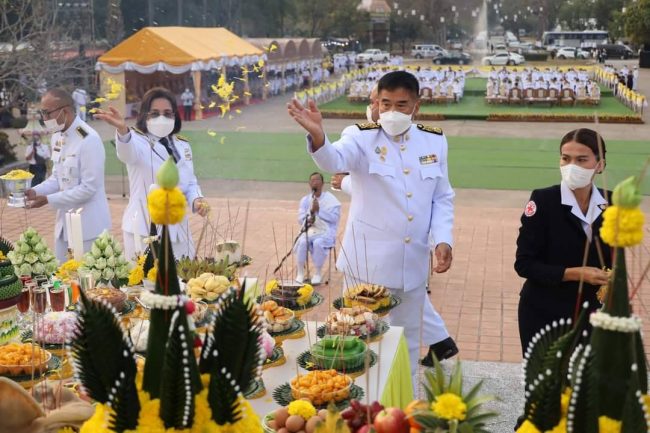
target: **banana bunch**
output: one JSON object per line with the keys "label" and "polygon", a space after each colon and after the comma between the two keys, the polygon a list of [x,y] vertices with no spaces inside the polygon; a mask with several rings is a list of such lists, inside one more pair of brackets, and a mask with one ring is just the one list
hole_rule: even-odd
{"label": "banana bunch", "polygon": [[212,273],[206,272],[195,278],[190,279],[187,284],[187,291],[192,300],[198,300],[205,299],[209,301],[213,301],[216,299],[230,287],[230,281],[226,276],[220,275],[216,275]]}

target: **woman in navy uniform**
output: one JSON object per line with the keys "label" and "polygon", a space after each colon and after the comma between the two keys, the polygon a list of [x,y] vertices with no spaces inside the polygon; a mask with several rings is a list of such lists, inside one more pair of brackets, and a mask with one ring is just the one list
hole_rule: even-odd
{"label": "woman in navy uniform", "polygon": [[[521,218],[521,224],[517,245],[515,269],[520,276],[526,279],[520,294],[519,311],[519,330],[523,353],[534,335],[543,327],[555,320],[574,317],[577,302],[588,301],[590,311],[601,307],[596,295],[600,286],[607,283],[608,273],[602,268],[611,268],[611,250],[601,239],[599,233],[602,222],[602,213],[608,203],[609,193],[595,187],[593,182],[595,175],[604,171],[606,150],[604,141],[595,131],[583,128],[571,131],[562,138],[560,146],[560,169],[562,177],[561,184],[542,189],[534,190]],[[580,279],[584,280],[581,296],[578,300]],[[586,264],[584,260],[586,245],[587,249]]]}

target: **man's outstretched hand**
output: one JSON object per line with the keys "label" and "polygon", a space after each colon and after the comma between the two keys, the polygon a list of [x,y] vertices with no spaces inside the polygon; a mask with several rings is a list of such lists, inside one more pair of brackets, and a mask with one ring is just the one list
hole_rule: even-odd
{"label": "man's outstretched hand", "polygon": [[294,99],[287,105],[288,112],[291,117],[308,132],[312,139],[313,149],[314,151],[324,145],[325,139],[322,123],[322,116],[315,103],[313,100],[309,100],[307,107],[303,106],[300,102]]}

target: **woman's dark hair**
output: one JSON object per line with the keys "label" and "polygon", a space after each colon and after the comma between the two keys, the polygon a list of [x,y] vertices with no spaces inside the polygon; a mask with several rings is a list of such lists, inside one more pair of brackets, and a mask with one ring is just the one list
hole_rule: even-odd
{"label": "woman's dark hair", "polygon": [[419,82],[413,74],[405,71],[392,71],[382,76],[378,82],[378,93],[384,90],[393,91],[399,89],[404,89],[413,94],[416,99],[419,97]]}
{"label": "woman's dark hair", "polygon": [[170,102],[175,118],[174,128],[171,134],[177,134],[181,129],[182,123],[175,96],[168,89],[160,87],[154,87],[146,92],[143,97],[138,115],[136,121],[136,127],[143,132],[148,132],[146,124],[147,119],[147,115],[151,109],[151,105],[155,99],[162,98],[166,99]]}
{"label": "woman's dark hair", "polygon": [[569,132],[562,138],[560,146],[560,152],[563,145],[573,141],[586,146],[590,148],[596,157],[598,162],[601,158],[601,148],[602,150],[602,159],[605,160],[606,150],[605,140],[595,131],[587,128],[581,128]]}

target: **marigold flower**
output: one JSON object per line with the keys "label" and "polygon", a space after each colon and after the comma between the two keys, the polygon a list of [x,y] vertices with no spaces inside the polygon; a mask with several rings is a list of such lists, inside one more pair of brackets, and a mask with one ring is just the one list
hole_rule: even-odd
{"label": "marigold flower", "polygon": [[182,221],[185,215],[187,204],[186,199],[180,188],[176,187],[170,190],[166,190],[162,188],[158,188],[149,193],[148,198],[148,207],[151,217],[152,222],[156,224],[169,225],[178,223]]}
{"label": "marigold flower", "polygon": [[642,241],[643,233],[644,216],[642,212],[638,207],[632,208],[624,208],[617,206],[610,206],[603,212],[603,223],[600,230],[600,235],[604,242],[615,247],[627,247],[637,245]]}
{"label": "marigold flower", "polygon": [[315,416],[317,412],[313,405],[309,401],[301,400],[296,400],[291,402],[288,406],[288,411],[289,415],[297,415],[301,417],[306,420],[309,420],[311,417]]}
{"label": "marigold flower", "polygon": [[437,417],[449,420],[456,420],[463,421],[466,417],[467,406],[461,397],[455,394],[447,392],[439,395],[431,405],[432,410]]}

